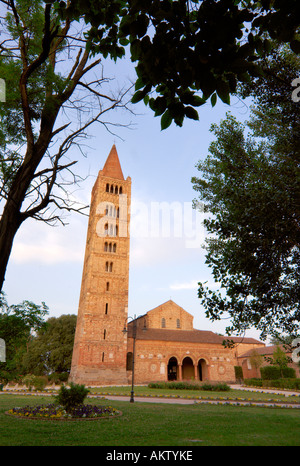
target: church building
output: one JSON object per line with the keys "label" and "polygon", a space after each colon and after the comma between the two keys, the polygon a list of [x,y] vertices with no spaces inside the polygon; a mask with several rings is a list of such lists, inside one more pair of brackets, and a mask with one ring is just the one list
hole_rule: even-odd
{"label": "church building", "polygon": [[238,356],[251,350],[266,345],[253,338],[229,337],[235,343],[234,348],[226,348],[222,343],[225,338],[211,331],[194,329],[192,315],[171,300],[164,303],[151,310],[141,310],[141,316],[129,322],[128,315],[129,261],[130,249],[130,225],[131,177],[124,178],[115,144],[113,145],[102,170],[100,170],[92,192],[80,297],[70,377],[70,381],[90,386],[105,385],[119,385],[131,383],[133,355],[134,358],[135,383],[141,384],[156,381],[180,380],[221,381],[233,382],[235,378],[234,366],[238,365]]}

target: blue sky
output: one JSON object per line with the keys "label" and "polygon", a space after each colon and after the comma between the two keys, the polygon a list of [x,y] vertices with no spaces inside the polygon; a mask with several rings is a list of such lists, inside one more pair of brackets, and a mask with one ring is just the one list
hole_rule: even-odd
{"label": "blue sky", "polygon": [[[83,176],[90,175],[74,195],[84,202],[89,203],[91,190],[98,172],[103,166],[113,144],[116,145],[124,175],[132,177],[132,211],[129,301],[129,316],[140,315],[166,301],[171,299],[193,315],[195,328],[223,333],[228,321],[212,323],[206,318],[197,296],[197,281],[213,281],[205,263],[205,254],[201,245],[204,241],[205,233],[201,225],[199,238],[194,237],[197,222],[202,220],[201,215],[191,210],[191,204],[196,194],[192,187],[191,177],[197,175],[195,164],[208,154],[208,147],[214,136],[209,130],[212,123],[219,123],[228,110],[242,122],[249,117],[249,108],[243,103],[232,97],[231,107],[220,102],[213,108],[208,104],[199,109],[200,121],[186,120],[182,128],[173,125],[164,131],[160,131],[160,121],[143,103],[133,107],[136,116],[120,112],[115,116],[121,123],[132,119],[133,129],[121,128],[115,130],[122,139],[109,133],[101,126],[92,128],[87,151],[89,157],[83,158],[76,147],[72,149],[72,156],[79,160],[79,169]],[[88,219],[78,214],[68,216],[68,226],[51,227],[29,219],[24,223],[16,237],[10,262],[7,271],[4,290],[11,305],[26,299],[39,303],[44,300],[49,307],[49,315],[77,314]],[[182,214],[182,225],[170,225],[170,234],[166,237],[150,228],[153,221],[152,209],[163,207],[162,202],[166,206],[176,206],[178,212]],[[104,68],[109,75],[116,75],[119,86],[135,76],[132,63],[124,60],[115,65],[108,62]],[[259,337],[258,331],[248,331],[247,336]]]}

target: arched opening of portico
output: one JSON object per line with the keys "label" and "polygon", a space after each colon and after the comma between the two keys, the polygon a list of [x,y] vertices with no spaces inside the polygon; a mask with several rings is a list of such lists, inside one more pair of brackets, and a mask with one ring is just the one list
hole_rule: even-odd
{"label": "arched opening of portico", "polygon": [[168,381],[172,381],[177,380],[178,363],[176,357],[172,357],[169,359],[168,366]]}
{"label": "arched opening of portico", "polygon": [[201,358],[198,362],[198,370],[199,380],[201,381],[206,380],[208,379],[208,375],[207,364],[205,360],[206,359]]}
{"label": "arched opening of portico", "polygon": [[194,378],[195,377],[194,364],[191,358],[190,357],[186,357],[183,359],[182,366],[182,379],[185,380],[189,380]]}

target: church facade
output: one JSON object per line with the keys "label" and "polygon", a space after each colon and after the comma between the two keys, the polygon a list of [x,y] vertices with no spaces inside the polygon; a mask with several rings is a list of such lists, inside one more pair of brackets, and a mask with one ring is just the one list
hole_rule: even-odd
{"label": "church facade", "polygon": [[128,294],[129,274],[131,177],[124,178],[115,144],[109,154],[102,170],[100,170],[92,192],[80,297],[70,377],[70,381],[90,386],[131,384],[133,360],[135,382],[140,384],[155,381],[180,380],[221,381],[231,382],[235,380],[234,366],[238,365],[238,359],[241,354],[266,345],[252,338],[229,338],[235,342],[234,348],[226,348],[223,344],[224,337],[213,332],[194,329],[192,315],[170,300],[128,322]]}

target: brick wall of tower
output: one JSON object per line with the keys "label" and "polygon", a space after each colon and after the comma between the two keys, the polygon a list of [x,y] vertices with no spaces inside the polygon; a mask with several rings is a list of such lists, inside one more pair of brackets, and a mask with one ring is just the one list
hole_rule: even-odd
{"label": "brick wall of tower", "polygon": [[129,232],[130,216],[129,212],[131,195],[131,179],[117,179],[103,174],[101,169],[93,189],[92,193],[81,289],[70,377],[70,381],[87,385],[119,384],[127,383],[126,366],[127,338],[122,332],[128,312],[129,254]]}

